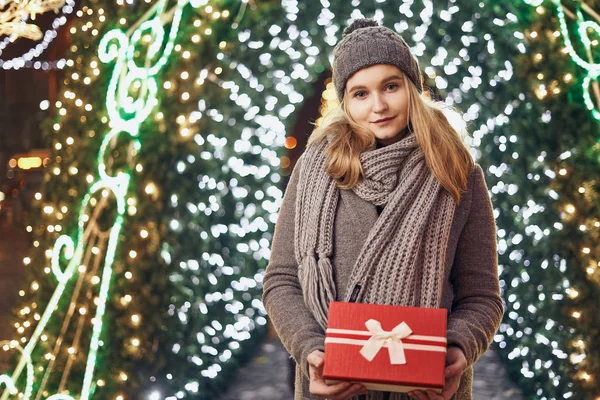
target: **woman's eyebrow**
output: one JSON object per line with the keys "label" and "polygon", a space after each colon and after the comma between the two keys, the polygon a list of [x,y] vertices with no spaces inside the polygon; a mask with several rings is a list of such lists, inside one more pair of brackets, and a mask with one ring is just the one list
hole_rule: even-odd
{"label": "woman's eyebrow", "polygon": [[[390,81],[395,80],[400,80],[404,79],[400,76],[396,75],[392,75],[382,80],[380,84],[382,85]],[[350,92],[361,89],[366,89],[366,87],[362,85],[356,85],[349,89],[348,92]]]}

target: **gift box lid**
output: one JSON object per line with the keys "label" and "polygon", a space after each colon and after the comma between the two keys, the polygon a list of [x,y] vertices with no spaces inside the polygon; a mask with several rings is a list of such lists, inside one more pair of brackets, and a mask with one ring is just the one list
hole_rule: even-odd
{"label": "gift box lid", "polygon": [[427,308],[357,303],[353,303],[332,301],[329,306],[328,317],[328,328],[364,331],[366,330],[365,322],[370,319],[380,320],[383,330],[390,331],[397,325],[404,321],[409,325],[415,335],[446,337],[447,323],[447,309],[443,308]]}

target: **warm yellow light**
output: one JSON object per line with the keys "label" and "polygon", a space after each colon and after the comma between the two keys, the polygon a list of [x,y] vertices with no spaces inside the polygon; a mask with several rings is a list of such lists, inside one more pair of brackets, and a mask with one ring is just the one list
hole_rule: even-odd
{"label": "warm yellow light", "polygon": [[29,265],[31,263],[31,259],[29,257],[25,257],[23,260],[23,264],[25,265]]}
{"label": "warm yellow light", "polygon": [[538,35],[539,34],[535,31],[533,31],[530,33],[530,37],[532,38],[536,38]]}
{"label": "warm yellow light", "polygon": [[137,347],[141,344],[140,343],[139,339],[135,338],[134,337],[131,341],[132,345],[136,347]]}
{"label": "warm yellow light", "polygon": [[571,81],[573,77],[571,73],[568,73],[564,75],[563,79],[565,82],[569,82]]}
{"label": "warm yellow light", "polygon": [[145,193],[148,194],[152,194],[156,191],[156,187],[154,183],[151,182],[147,184],[145,188]]}
{"label": "warm yellow light", "polygon": [[93,276],[91,279],[91,283],[94,285],[96,285],[100,282],[100,278],[97,276]]}
{"label": "warm yellow light", "polygon": [[148,231],[144,229],[143,228],[140,232],[140,236],[145,239],[146,238],[149,236]]}
{"label": "warm yellow light", "polygon": [[583,253],[585,254],[589,254],[591,250],[589,249],[591,248],[586,247],[582,249]]}
{"label": "warm yellow light", "polygon": [[129,253],[129,257],[133,259],[135,259],[137,256],[137,252],[133,250],[132,249]]}
{"label": "warm yellow light", "polygon": [[591,375],[587,374],[589,373],[583,372],[581,375],[582,379],[586,380],[587,382],[591,377]]}
{"label": "warm yellow light", "polygon": [[572,313],[572,316],[577,319],[579,319],[581,317],[581,313],[577,311],[576,311]]}
{"label": "warm yellow light", "polygon": [[68,353],[72,355],[75,354],[76,350],[75,348],[71,347],[68,349]]}
{"label": "warm yellow light", "polygon": [[119,377],[121,377],[119,378],[123,381],[127,381],[128,377],[127,374],[126,374],[123,372],[121,372]]}
{"label": "warm yellow light", "polygon": [[101,379],[100,378],[97,382],[97,386],[102,387],[105,385],[105,381]]}
{"label": "warm yellow light", "polygon": [[576,209],[575,209],[574,205],[570,204],[568,204],[565,206],[565,210],[569,213],[571,214],[575,213]]}
{"label": "warm yellow light", "polygon": [[135,314],[131,316],[131,320],[133,324],[137,326],[141,321],[141,316],[139,314]]}
{"label": "warm yellow light", "polygon": [[87,310],[83,307],[82,306],[79,310],[79,312],[81,315],[85,315],[87,312]]}
{"label": "warm yellow light", "polygon": [[571,299],[573,299],[577,297],[579,293],[578,292],[577,290],[570,288],[569,287],[566,291],[566,292]]}
{"label": "warm yellow light", "polygon": [[42,158],[38,157],[21,157],[20,159],[19,157],[17,164],[20,169],[26,170],[41,167],[43,162]]}

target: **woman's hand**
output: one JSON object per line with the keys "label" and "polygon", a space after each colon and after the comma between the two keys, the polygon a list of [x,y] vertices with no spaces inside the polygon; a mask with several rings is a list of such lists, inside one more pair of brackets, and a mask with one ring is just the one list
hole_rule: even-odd
{"label": "woman's hand", "polygon": [[467,366],[467,362],[464,353],[459,347],[453,346],[449,346],[447,352],[446,360],[445,379],[444,387],[441,395],[431,391],[425,391],[417,390],[407,393],[412,397],[418,400],[449,400],[456,392],[459,386],[461,374]]}
{"label": "woman's hand", "polygon": [[361,394],[368,393],[364,386],[357,383],[344,382],[328,385],[325,381],[322,375],[323,370],[324,352],[316,350],[308,355],[307,360],[309,367],[310,384],[309,389],[311,394],[321,396],[328,399],[335,400],[345,400]]}

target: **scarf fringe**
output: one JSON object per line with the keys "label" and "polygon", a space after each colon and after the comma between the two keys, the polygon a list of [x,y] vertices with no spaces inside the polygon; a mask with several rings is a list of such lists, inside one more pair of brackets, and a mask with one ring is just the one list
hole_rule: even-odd
{"label": "scarf fringe", "polygon": [[336,291],[333,276],[333,268],[329,257],[319,257],[318,263],[314,254],[310,254],[305,256],[300,265],[300,274],[303,296],[306,304],[309,309],[318,311],[314,316],[321,327],[325,330],[327,326],[327,313],[330,302],[336,299]]}

